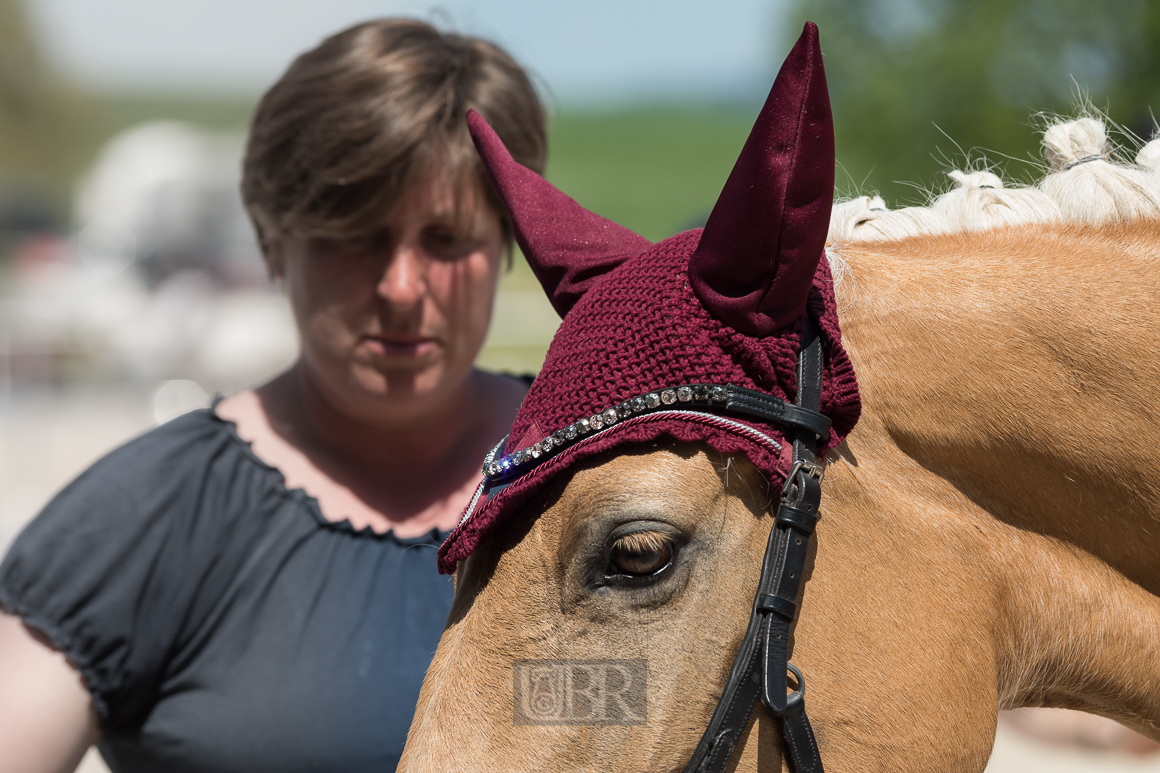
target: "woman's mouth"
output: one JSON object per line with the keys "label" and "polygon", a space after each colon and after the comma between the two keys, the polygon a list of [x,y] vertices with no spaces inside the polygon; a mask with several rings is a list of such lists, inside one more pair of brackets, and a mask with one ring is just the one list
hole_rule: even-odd
{"label": "woman's mouth", "polygon": [[383,357],[394,358],[421,358],[433,353],[437,345],[436,340],[430,337],[416,336],[365,336],[363,341],[373,353]]}

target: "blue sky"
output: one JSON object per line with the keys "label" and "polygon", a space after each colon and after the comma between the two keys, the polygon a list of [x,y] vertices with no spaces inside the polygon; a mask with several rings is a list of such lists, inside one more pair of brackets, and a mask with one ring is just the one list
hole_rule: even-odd
{"label": "blue sky", "polygon": [[617,103],[642,99],[761,99],[792,36],[781,23],[785,0],[592,0],[557,2],[553,0],[304,0],[25,0],[48,52],[68,72],[94,85],[122,90],[156,89],[257,91],[269,84],[296,53],[311,46],[326,34],[365,19],[399,13],[434,20],[442,26],[495,39],[539,75],[559,105]]}

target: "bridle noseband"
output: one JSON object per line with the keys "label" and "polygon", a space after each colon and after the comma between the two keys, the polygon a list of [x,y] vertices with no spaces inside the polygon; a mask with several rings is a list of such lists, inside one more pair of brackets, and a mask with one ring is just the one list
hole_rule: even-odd
{"label": "bridle noseband", "polygon": [[[797,369],[798,391],[794,411],[783,411],[777,420],[794,428],[792,467],[784,485],[774,525],[769,536],[749,624],[722,695],[702,738],[683,773],[724,773],[759,698],[776,718],[781,720],[783,736],[795,773],[823,773],[817,744],[804,707],[805,681],[800,671],[788,662],[789,637],[797,612],[797,599],[803,576],[810,539],[817,522],[821,488],[822,468],[816,463],[816,443],[829,429],[829,419],[819,412],[823,358],[816,324],[808,312],[804,315],[802,342]],[[797,688],[787,696],[787,673],[793,673]]]}

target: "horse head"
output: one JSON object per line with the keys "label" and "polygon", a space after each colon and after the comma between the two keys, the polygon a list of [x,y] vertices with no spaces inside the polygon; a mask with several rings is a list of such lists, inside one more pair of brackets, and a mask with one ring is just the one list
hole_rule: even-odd
{"label": "horse head", "polygon": [[[473,663],[501,664],[491,679],[478,674],[473,687],[506,696],[524,729],[485,741],[506,746],[505,764],[522,769],[548,766],[544,744],[526,740],[568,726],[571,744],[591,745],[598,737],[575,716],[544,720],[545,691],[556,677],[582,692],[615,687],[622,693],[584,700],[588,711],[623,709],[625,714],[593,721],[641,750],[658,724],[688,724],[692,704],[711,713],[716,686],[727,673],[757,577],[736,569],[759,563],[770,528],[769,492],[779,490],[793,462],[787,424],[755,410],[731,410],[738,394],[784,406],[798,394],[796,363],[807,313],[819,322],[825,358],[820,409],[832,426],[821,439],[822,452],[836,446],[855,424],[860,407],[853,369],[842,347],[832,281],[823,255],[834,187],[833,129],[816,27],[809,23],[784,64],[703,230],[681,233],[656,245],[586,210],[534,173],[517,164],[479,115],[468,114],[469,126],[492,181],[511,212],[518,242],[564,322],[507,438],[487,461],[480,494],[439,555],[445,572],[459,566],[459,589],[451,628],[466,632],[481,613],[514,635],[475,641],[489,650],[459,653]],[[670,738],[645,754],[646,768],[677,766]],[[712,675],[694,688],[686,674],[710,665]],[[553,611],[568,610],[545,631],[538,623]],[[515,560],[534,544],[549,549]],[[584,753],[601,770],[613,763]],[[566,701],[575,715],[580,691]],[[705,612],[725,609],[723,619]]]}
{"label": "horse head", "polygon": [[[1040,509],[1019,499],[1046,470],[1071,470],[1075,449],[1047,434],[1022,439],[979,418],[1001,409],[1019,379],[996,382],[975,401],[965,367],[963,322],[981,307],[977,292],[922,316],[905,314],[928,298],[918,291],[934,260],[964,249],[950,238],[851,254],[864,294],[880,294],[843,315],[858,344],[842,341],[834,282],[825,250],[831,215],[834,157],[831,119],[816,28],[809,24],[783,66],[703,231],[684,232],[655,245],[582,207],[512,158],[477,114],[467,120],[492,181],[511,211],[517,240],[563,321],[507,437],[484,460],[483,482],[460,524],[440,549],[441,570],[456,573],[456,600],[426,679],[400,770],[513,770],[672,771],[685,769],[709,723],[756,611],[762,563],[783,486],[798,469],[791,406],[803,391],[798,365],[808,318],[816,321],[822,358],[817,453],[829,460],[817,537],[800,570],[810,582],[788,605],[799,613],[783,644],[806,676],[821,758],[840,769],[982,770],[989,755],[1000,705],[1081,705],[1151,729],[1160,711],[1160,602],[1117,572],[1114,549],[1098,558],[1073,547],[1084,539],[1082,508],[1057,491],[1062,517],[1046,526]],[[781,769],[787,744],[772,713],[760,708],[740,731],[736,770]],[[1025,234],[1012,232],[1006,245],[984,245],[982,263],[949,275],[942,289],[952,295],[994,265],[1004,299],[1021,296],[1006,249],[1028,244]],[[1076,657],[1058,635],[1071,614],[1110,633],[1094,650]],[[995,473],[976,453],[991,437],[1040,464]],[[872,410],[846,443],[863,407],[848,349],[869,377]],[[1014,335],[1010,320],[990,320],[977,348],[1000,347]],[[1135,488],[1137,508],[1160,504],[1160,486]],[[930,391],[958,383],[953,400],[939,401]],[[1117,605],[1099,605],[1098,590],[1114,595]],[[972,421],[979,435],[954,432]],[[1057,420],[1060,437],[1076,428]]]}

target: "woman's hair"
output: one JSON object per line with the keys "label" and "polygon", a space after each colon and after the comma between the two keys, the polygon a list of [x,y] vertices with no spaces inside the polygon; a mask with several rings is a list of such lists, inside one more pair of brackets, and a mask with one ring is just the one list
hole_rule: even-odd
{"label": "woman's hair", "polygon": [[295,60],[277,83],[262,97],[253,120],[243,165],[242,196],[265,254],[281,236],[364,237],[381,227],[382,220],[414,182],[434,172],[458,186],[457,203],[476,185],[501,218],[508,240],[512,234],[509,216],[487,178],[467,132],[465,114],[474,107],[494,128],[518,162],[540,173],[547,155],[544,110],[526,73],[507,53],[485,40],[441,32],[418,20],[388,19],[362,23],[330,37]]}

